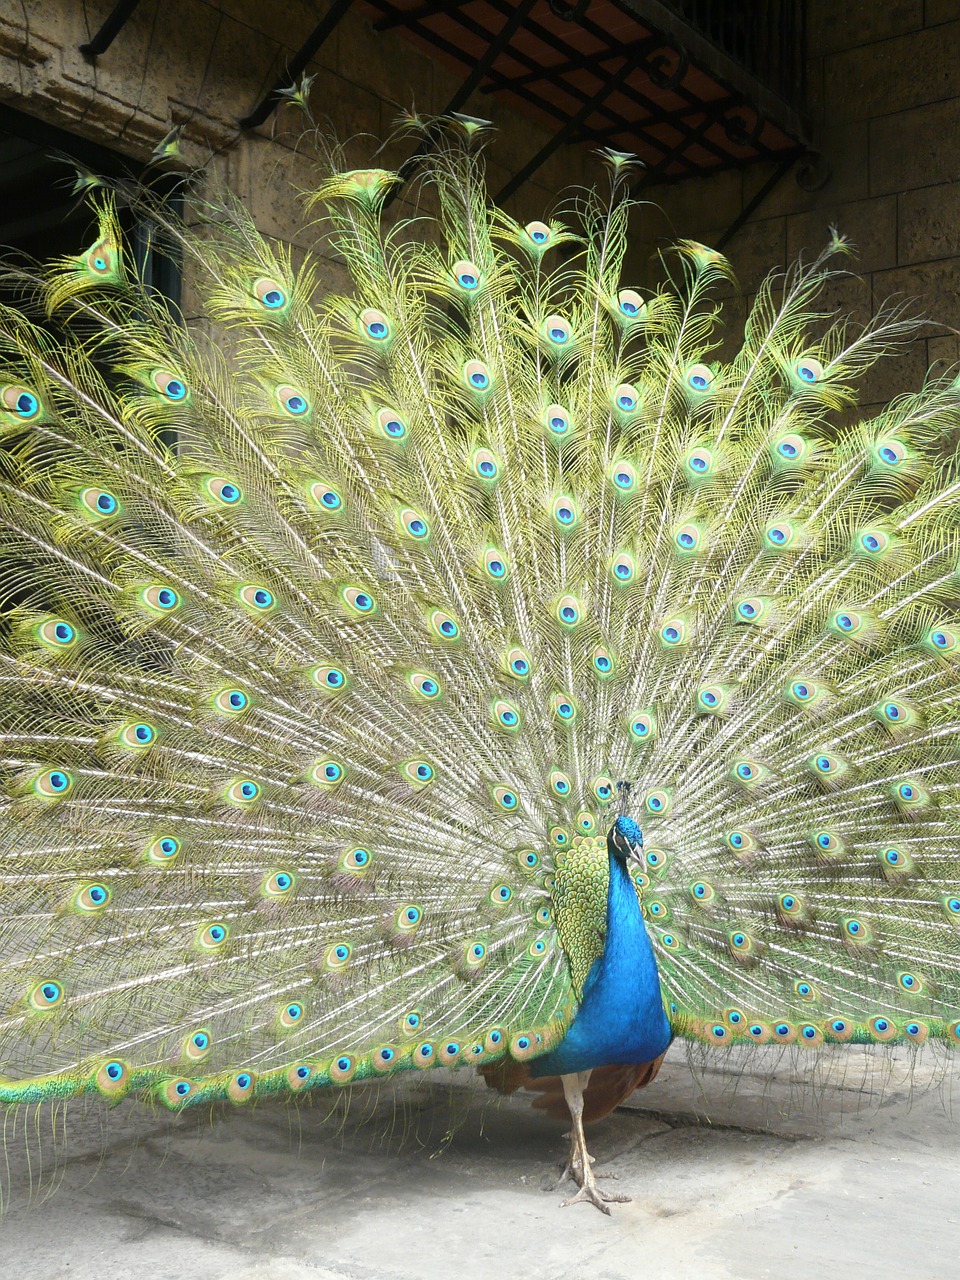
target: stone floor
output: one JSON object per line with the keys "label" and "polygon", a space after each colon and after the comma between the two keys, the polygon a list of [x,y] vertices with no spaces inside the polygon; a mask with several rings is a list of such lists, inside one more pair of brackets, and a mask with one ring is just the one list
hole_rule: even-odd
{"label": "stone floor", "polygon": [[5,1125],[8,1212],[0,1227],[0,1278],[8,1280],[342,1280],[465,1276],[472,1280],[686,1280],[743,1280],[861,1274],[929,1280],[955,1275],[960,1254],[960,1118],[951,1116],[950,1093],[958,1066],[847,1050],[815,1061],[774,1062],[772,1074],[756,1074],[757,1053],[742,1063],[719,1054],[693,1070],[684,1052],[674,1049],[657,1082],[591,1131],[597,1165],[619,1175],[614,1188],[635,1197],[606,1218],[588,1205],[562,1208],[563,1193],[549,1189],[563,1150],[562,1128],[516,1099],[498,1104],[470,1084],[442,1087],[434,1076],[420,1078],[397,1099],[355,1093],[345,1114],[328,1115],[327,1103],[294,1110],[280,1104],[231,1111],[216,1120],[172,1119],[125,1105],[105,1116],[71,1114],[37,1145],[35,1115]]}

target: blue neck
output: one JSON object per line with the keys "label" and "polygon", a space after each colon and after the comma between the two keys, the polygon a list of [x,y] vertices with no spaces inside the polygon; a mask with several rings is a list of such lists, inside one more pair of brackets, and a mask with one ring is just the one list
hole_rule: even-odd
{"label": "blue neck", "polygon": [[655,1060],[666,1048],[673,1037],[664,1011],[654,953],[646,930],[634,886],[624,861],[610,852],[604,953],[594,962],[586,981],[577,1013],[562,1043],[532,1064],[533,1076],[565,1074],[610,1064],[639,1064]]}

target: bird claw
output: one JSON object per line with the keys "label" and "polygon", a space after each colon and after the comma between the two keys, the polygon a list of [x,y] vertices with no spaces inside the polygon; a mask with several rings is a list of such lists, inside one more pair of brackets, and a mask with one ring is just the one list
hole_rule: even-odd
{"label": "bird claw", "polygon": [[627,1203],[631,1201],[631,1197],[624,1195],[606,1194],[599,1189],[592,1175],[582,1183],[575,1197],[562,1201],[562,1207],[567,1207],[579,1203],[591,1203],[602,1212],[609,1216],[612,1210],[608,1207],[610,1203]]}

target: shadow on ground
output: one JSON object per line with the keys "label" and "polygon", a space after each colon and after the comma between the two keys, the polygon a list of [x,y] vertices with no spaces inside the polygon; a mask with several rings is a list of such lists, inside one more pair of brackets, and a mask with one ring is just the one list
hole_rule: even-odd
{"label": "shadow on ground", "polygon": [[276,1103],[204,1117],[168,1118],[134,1106],[57,1117],[38,1145],[35,1112],[6,1121],[8,1215],[0,1227],[0,1276],[44,1280],[394,1280],[436,1275],[474,1280],[675,1280],[745,1280],[839,1274],[954,1276],[960,1243],[960,1121],[951,1117],[950,1086],[957,1067],[851,1049],[814,1060],[778,1059],[772,1075],[756,1073],[757,1055],[739,1060],[716,1055],[700,1066],[675,1047],[657,1082],[592,1130],[592,1151],[633,1201],[606,1218],[587,1205],[562,1208],[563,1191],[551,1190],[563,1151],[563,1127],[531,1111],[522,1097],[498,1102],[470,1083],[447,1088],[432,1074],[378,1098],[359,1091],[331,1114],[329,1100],[297,1108]]}

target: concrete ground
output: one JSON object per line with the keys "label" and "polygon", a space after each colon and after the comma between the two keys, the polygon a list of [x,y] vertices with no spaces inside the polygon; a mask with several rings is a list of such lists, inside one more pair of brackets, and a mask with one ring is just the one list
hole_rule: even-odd
{"label": "concrete ground", "polygon": [[[419,1078],[400,1098],[354,1095],[345,1114],[328,1115],[328,1103],[293,1109],[280,1103],[226,1112],[215,1124],[124,1106],[106,1115],[67,1113],[66,1136],[44,1137],[37,1155],[36,1116],[5,1124],[8,1165],[3,1183],[10,1207],[0,1227],[0,1277],[5,1280],[402,1280],[431,1276],[477,1280],[686,1280],[752,1280],[837,1274],[931,1278],[955,1276],[960,1255],[960,1117],[951,1117],[950,1093],[960,1062],[887,1058],[851,1048],[813,1061],[774,1060],[773,1075],[755,1073],[759,1051],[741,1061],[715,1054],[696,1070],[675,1046],[657,1081],[590,1132],[598,1166],[619,1175],[612,1188],[635,1197],[605,1217],[588,1205],[561,1208],[562,1192],[548,1189],[563,1153],[562,1128],[517,1098],[498,1104],[469,1083],[445,1088],[436,1074]],[[40,1190],[26,1203],[31,1173]]]}

